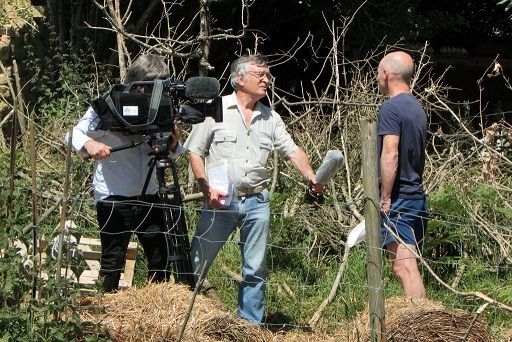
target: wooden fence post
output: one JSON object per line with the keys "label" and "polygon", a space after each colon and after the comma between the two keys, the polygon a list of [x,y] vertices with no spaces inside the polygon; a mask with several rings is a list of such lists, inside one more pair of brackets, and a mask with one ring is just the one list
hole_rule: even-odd
{"label": "wooden fence post", "polygon": [[55,283],[58,284],[61,278],[62,257],[64,242],[64,236],[66,229],[66,218],[68,202],[68,194],[70,173],[71,159],[72,145],[73,133],[73,129],[74,128],[70,127],[68,133],[68,139],[66,151],[66,158],[65,177],[63,187],[63,199],[62,203],[60,219],[59,228],[59,232],[57,264],[55,278]]}
{"label": "wooden fence post", "polygon": [[365,205],[365,223],[366,237],[367,259],[367,272],[369,299],[370,327],[371,331],[371,342],[377,342],[386,341],[385,334],[385,313],[384,306],[385,300],[382,285],[382,261],[381,244],[379,198],[378,171],[377,140],[377,127],[375,119],[365,118],[360,118],[360,124],[361,136],[362,140],[363,186],[366,200]]}

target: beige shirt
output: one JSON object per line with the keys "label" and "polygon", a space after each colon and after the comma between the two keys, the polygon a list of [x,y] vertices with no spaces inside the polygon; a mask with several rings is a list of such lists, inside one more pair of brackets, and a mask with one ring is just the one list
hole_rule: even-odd
{"label": "beige shirt", "polygon": [[255,107],[254,113],[250,125],[246,126],[243,116],[237,105],[235,93],[222,97],[223,115],[223,122],[218,123],[208,116],[204,122],[194,126],[184,146],[188,150],[205,158],[205,166],[223,160],[227,161],[229,181],[237,188],[254,188],[258,186],[266,186],[270,177],[266,169],[266,164],[271,151],[277,150],[283,159],[298,148],[286,130],[285,125],[280,116],[274,111],[258,102]]}

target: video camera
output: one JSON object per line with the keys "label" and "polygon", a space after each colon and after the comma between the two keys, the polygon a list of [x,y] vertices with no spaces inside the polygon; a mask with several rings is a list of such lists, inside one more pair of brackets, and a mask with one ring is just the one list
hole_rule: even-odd
{"label": "video camera", "polygon": [[[173,132],[175,118],[184,122],[193,124],[203,122],[206,117],[211,117],[217,122],[222,122],[222,98],[218,96],[220,87],[218,82],[215,78],[205,77],[191,77],[184,83],[172,79],[149,81],[133,82],[126,84],[114,84],[103,96],[91,101],[91,106],[100,118],[97,128],[99,130],[121,131],[127,134],[149,134],[155,132]],[[180,100],[187,100],[188,105],[179,105]]]}

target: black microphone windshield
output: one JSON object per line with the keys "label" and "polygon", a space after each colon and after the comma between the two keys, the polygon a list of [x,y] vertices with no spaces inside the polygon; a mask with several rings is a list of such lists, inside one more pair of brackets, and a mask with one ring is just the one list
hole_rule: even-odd
{"label": "black microphone windshield", "polygon": [[212,99],[218,96],[220,89],[220,85],[217,79],[212,77],[190,77],[186,82],[185,96],[191,99]]}

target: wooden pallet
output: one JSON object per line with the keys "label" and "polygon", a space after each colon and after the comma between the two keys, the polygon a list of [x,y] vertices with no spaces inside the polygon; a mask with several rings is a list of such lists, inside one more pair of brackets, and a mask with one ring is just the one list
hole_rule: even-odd
{"label": "wooden pallet", "polygon": [[[98,278],[100,265],[101,245],[99,239],[85,238],[81,238],[78,247],[82,252],[84,258],[90,270],[86,270],[80,275],[79,283],[84,285],[93,284]],[[119,288],[127,288],[132,286],[133,282],[137,250],[137,242],[130,242],[127,250],[126,261],[124,269],[124,272],[122,272],[119,284]]]}
{"label": "wooden pallet", "polygon": [[[84,270],[78,280],[71,270],[67,270],[65,267],[61,268],[61,276],[66,278],[81,285],[94,285],[99,275],[101,251],[101,244],[99,239],[87,238],[82,237],[76,247],[81,253],[87,265],[87,269]],[[124,272],[122,272],[119,284],[119,288],[127,288],[132,286],[134,275],[137,250],[137,242],[130,242],[127,250],[126,261],[124,269]],[[42,250],[46,250],[45,243],[44,240],[41,244]],[[47,253],[42,253],[42,261],[44,262]],[[48,278],[46,274],[43,274],[43,279],[47,280]]]}

